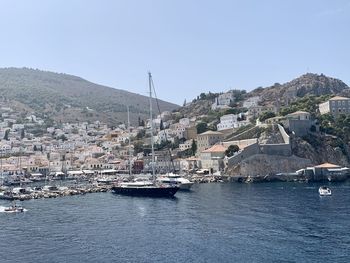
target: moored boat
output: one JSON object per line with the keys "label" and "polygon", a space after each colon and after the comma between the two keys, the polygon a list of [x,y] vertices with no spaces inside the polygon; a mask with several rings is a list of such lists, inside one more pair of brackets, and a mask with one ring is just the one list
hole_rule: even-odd
{"label": "moored boat", "polygon": [[190,190],[194,183],[189,180],[185,178],[180,175],[172,173],[169,173],[165,175],[158,178],[156,179],[160,182],[165,184],[174,185],[179,187],[179,190]]}
{"label": "moored boat", "polygon": [[113,193],[117,194],[133,196],[154,197],[172,197],[175,195],[179,188],[178,186],[174,186],[163,184],[159,184],[151,182],[149,183],[134,182],[130,182],[128,183],[121,183],[118,185],[112,187],[112,189]]}
{"label": "moored boat", "polygon": [[[113,193],[118,194],[131,196],[154,197],[173,197],[176,193],[178,191],[179,187],[175,185],[162,184],[156,180],[155,167],[154,168],[155,160],[154,146],[153,135],[153,126],[152,103],[152,87],[153,83],[151,73],[149,73],[149,90],[150,94],[149,98],[150,110],[150,131],[152,154],[152,164],[151,162],[152,170],[152,180],[145,180],[126,182],[117,184],[114,186],[112,188]],[[131,162],[129,159],[129,175],[131,178]],[[130,126],[129,115],[129,108],[128,111],[128,130]],[[130,136],[130,131],[128,135]],[[129,141],[130,144],[130,137]],[[130,159],[130,152],[129,157]]]}

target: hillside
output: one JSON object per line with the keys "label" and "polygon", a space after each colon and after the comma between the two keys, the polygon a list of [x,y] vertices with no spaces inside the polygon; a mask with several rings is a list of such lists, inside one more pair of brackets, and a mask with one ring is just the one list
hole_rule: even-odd
{"label": "hillside", "polygon": [[[112,125],[125,121],[127,117],[126,110],[126,106],[130,104],[131,119],[134,123],[139,117],[144,118],[148,118],[149,99],[148,97],[122,90],[108,87],[96,84],[75,76],[44,71],[22,68],[5,68],[0,70],[0,96],[4,102],[19,110],[19,109],[44,115],[57,121],[67,122],[72,121],[91,121],[100,120]],[[162,111],[176,109],[178,106],[174,104],[159,100],[159,104]],[[156,110],[156,105],[154,100],[154,107]]]}
{"label": "hillside", "polygon": [[[242,103],[246,98],[258,96],[261,97],[260,105],[286,106],[306,96],[317,96],[337,95],[350,96],[350,88],[343,81],[320,74],[307,73],[295,79],[283,84],[275,83],[274,85],[265,88],[261,87],[246,93],[244,90],[235,90],[227,91],[235,94],[236,99],[233,104],[235,109],[231,112],[241,112]],[[211,105],[216,97],[222,93],[210,93],[206,94],[202,94],[195,99],[184,107],[178,108],[182,116],[191,117],[202,115],[212,115]],[[220,110],[224,113],[228,111],[225,110]]]}
{"label": "hillside", "polygon": [[274,85],[266,88],[260,88],[256,89],[249,93],[249,96],[261,96],[263,104],[271,104],[274,102],[278,101],[280,105],[286,105],[291,102],[308,95],[320,96],[324,95],[337,94],[343,94],[349,91],[349,88],[343,81],[320,74],[307,73],[289,82],[282,84],[275,83]]}

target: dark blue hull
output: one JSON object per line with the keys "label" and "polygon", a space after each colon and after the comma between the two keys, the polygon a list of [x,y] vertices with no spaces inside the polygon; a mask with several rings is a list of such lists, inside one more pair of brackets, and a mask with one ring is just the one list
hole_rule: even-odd
{"label": "dark blue hull", "polygon": [[156,187],[158,186],[150,187],[131,187],[113,186],[112,189],[113,193],[123,195],[131,196],[150,197],[173,197],[176,193],[178,191],[179,187],[176,186],[172,187]]}

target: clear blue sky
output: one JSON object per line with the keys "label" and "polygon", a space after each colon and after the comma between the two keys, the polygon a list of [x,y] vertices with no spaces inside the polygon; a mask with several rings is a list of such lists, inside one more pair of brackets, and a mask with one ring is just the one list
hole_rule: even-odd
{"label": "clear blue sky", "polygon": [[146,95],[147,91],[147,70],[152,71],[159,98],[180,104],[186,99],[191,100],[202,92],[218,92],[234,88],[250,90],[259,86],[267,86],[277,82],[286,82],[306,72],[322,73],[341,79],[349,85],[350,81],[350,1],[344,0],[215,0],[122,0],[94,0],[0,0],[0,67],[28,67],[77,75],[93,82]]}

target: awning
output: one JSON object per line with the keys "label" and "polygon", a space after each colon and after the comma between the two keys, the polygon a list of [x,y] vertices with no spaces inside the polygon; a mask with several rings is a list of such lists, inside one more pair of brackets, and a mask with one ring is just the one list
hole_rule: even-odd
{"label": "awning", "polygon": [[68,171],[68,173],[67,171],[68,175],[82,175],[83,173],[83,171]]}

